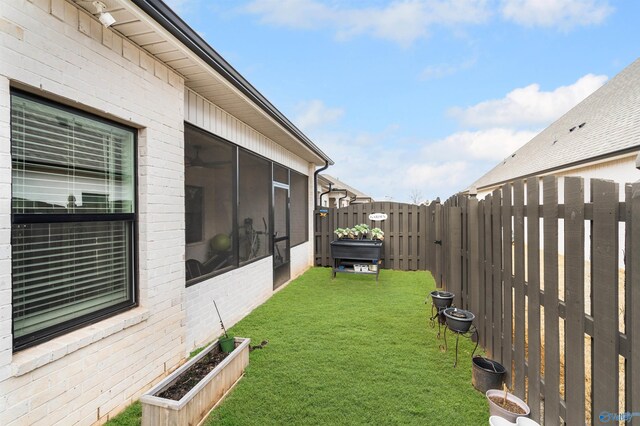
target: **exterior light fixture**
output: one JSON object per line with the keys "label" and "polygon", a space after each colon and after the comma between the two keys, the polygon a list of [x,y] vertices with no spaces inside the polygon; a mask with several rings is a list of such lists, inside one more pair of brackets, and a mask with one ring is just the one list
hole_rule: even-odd
{"label": "exterior light fixture", "polygon": [[98,18],[101,23],[106,27],[110,27],[112,25],[116,22],[115,18],[109,13],[103,10],[106,9],[106,5],[100,1],[93,1],[93,5],[96,9],[96,13],[99,15]]}

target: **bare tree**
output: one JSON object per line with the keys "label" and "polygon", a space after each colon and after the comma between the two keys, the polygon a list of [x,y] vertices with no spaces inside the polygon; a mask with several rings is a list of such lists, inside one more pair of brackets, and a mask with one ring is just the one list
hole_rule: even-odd
{"label": "bare tree", "polygon": [[410,195],[410,200],[412,204],[420,205],[424,200],[424,197],[422,193],[419,189],[413,189],[411,190]]}

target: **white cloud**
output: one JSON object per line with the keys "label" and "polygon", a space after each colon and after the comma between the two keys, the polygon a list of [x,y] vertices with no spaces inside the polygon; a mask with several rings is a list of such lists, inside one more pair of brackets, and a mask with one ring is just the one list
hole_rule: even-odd
{"label": "white cloud", "polygon": [[[440,163],[422,163],[410,165],[406,170],[406,178],[414,188],[430,187],[445,188],[457,187],[464,184],[466,172],[470,165],[465,161],[451,161]],[[463,188],[457,188],[458,190]],[[451,192],[445,193],[450,194]]]}
{"label": "white cloud", "polygon": [[583,26],[601,24],[613,11],[607,0],[503,0],[501,10],[504,18],[521,25],[531,27],[535,26],[554,27],[567,31],[577,26]]}
{"label": "white cloud", "polygon": [[330,108],[324,105],[323,101],[317,100],[311,100],[313,101],[303,102],[298,105],[296,109],[297,111],[296,117],[294,121],[299,128],[305,131],[336,121],[342,117],[344,113],[344,110],[340,108]]}
{"label": "white cloud", "polygon": [[493,128],[475,131],[465,131],[457,132],[433,144],[424,148],[425,153],[433,157],[433,153],[445,153],[449,158],[453,152],[459,158],[474,161],[485,161],[498,162],[511,154],[534,137],[539,132],[533,131],[498,128]]}
{"label": "white cloud", "polygon": [[449,114],[465,126],[474,128],[539,126],[548,125],[604,84],[607,79],[604,75],[587,74],[571,85],[559,87],[552,91],[548,92],[541,91],[539,84],[534,84],[511,91],[503,99],[488,100],[467,108],[453,108],[449,110]]}
{"label": "white cloud", "polygon": [[365,7],[355,8],[341,7],[337,2],[330,6],[313,0],[255,0],[244,8],[245,11],[260,16],[263,23],[279,26],[302,29],[329,28],[335,32],[337,38],[344,39],[363,34],[395,42],[404,46],[410,45],[416,40],[427,36],[429,27],[435,25],[477,24],[486,21],[490,13],[487,6],[487,0],[407,0],[395,1],[383,7]]}
{"label": "white cloud", "polygon": [[427,80],[438,79],[446,77],[455,74],[459,72],[473,67],[477,62],[477,56],[475,56],[461,63],[454,64],[448,63],[443,63],[435,65],[431,65],[425,68],[422,72],[420,76],[420,80]]}

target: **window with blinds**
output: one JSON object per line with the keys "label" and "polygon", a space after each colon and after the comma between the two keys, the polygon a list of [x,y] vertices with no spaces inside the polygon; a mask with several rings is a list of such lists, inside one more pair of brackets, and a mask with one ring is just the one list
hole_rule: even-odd
{"label": "window with blinds", "polygon": [[12,272],[14,349],[21,349],[134,305],[135,301],[134,284],[135,168],[135,130],[19,92],[11,92],[12,209]]}

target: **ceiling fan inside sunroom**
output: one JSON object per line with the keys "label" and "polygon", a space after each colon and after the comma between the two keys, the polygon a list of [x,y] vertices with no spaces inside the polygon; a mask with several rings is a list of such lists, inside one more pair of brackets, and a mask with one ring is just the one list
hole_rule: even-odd
{"label": "ceiling fan inside sunroom", "polygon": [[232,163],[229,161],[206,161],[202,160],[199,154],[202,147],[194,144],[193,148],[195,152],[195,156],[192,158],[185,156],[186,167],[197,168],[217,168]]}

